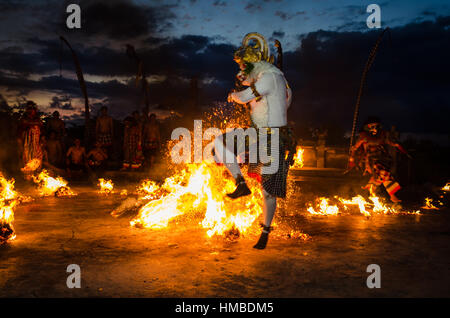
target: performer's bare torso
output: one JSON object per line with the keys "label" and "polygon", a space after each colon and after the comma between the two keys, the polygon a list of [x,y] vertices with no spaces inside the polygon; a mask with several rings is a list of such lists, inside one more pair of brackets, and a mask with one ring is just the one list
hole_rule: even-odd
{"label": "performer's bare torso", "polygon": [[69,148],[67,155],[70,158],[71,162],[71,163],[80,165],[83,164],[85,156],[85,149],[86,148],[82,147],[73,146]]}
{"label": "performer's bare torso", "polygon": [[112,134],[112,119],[110,116],[106,115],[105,116],[101,116],[97,118],[97,133],[104,134]]}

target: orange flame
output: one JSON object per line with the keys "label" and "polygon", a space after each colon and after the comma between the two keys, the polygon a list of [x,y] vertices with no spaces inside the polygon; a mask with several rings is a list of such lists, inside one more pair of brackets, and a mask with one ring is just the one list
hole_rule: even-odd
{"label": "orange flame", "polygon": [[[429,197],[425,198],[425,202],[423,207],[421,208],[425,209],[429,209],[427,210],[433,209],[437,209],[435,210],[440,209],[434,205],[433,200],[432,198],[427,198]],[[439,204],[440,202],[442,206],[442,204],[440,201]]]}
{"label": "orange flame", "polygon": [[302,168],[304,165],[304,160],[303,156],[304,152],[304,149],[299,146],[297,146],[296,153],[294,156],[294,165],[291,167],[296,168]]}
{"label": "orange flame", "polygon": [[113,180],[106,180],[102,178],[99,178],[98,181],[99,181],[98,185],[100,188],[99,193],[101,194],[108,195],[113,193],[114,192],[113,187],[114,189],[114,185],[112,181]]}
{"label": "orange flame", "polygon": [[14,179],[7,180],[0,171],[0,182],[1,186],[0,197],[0,244],[9,241],[14,240],[16,236],[13,225],[14,217],[14,208],[18,203],[19,194],[14,190]]}
{"label": "orange flame", "polygon": [[344,211],[348,211],[351,206],[358,206],[359,212],[365,216],[370,216],[376,214],[420,214],[420,211],[413,211],[413,212],[402,210],[401,208],[394,205],[391,206],[383,202],[381,198],[374,196],[369,197],[370,202],[368,202],[363,196],[359,195],[352,198],[351,200],[342,198],[335,196],[334,198],[338,205],[329,205],[329,199],[325,198],[319,198],[316,204],[316,210],[311,203],[307,210],[310,214],[315,215],[337,215],[342,213],[339,207],[343,208]]}
{"label": "orange flame", "polygon": [[21,168],[21,171],[25,173],[32,173],[40,168],[42,163],[41,159],[35,158],[31,160],[24,166],[26,167]]}
{"label": "orange flame", "polygon": [[39,192],[41,196],[49,196],[53,195],[58,196],[72,196],[76,194],[67,186],[68,182],[61,177],[52,178],[44,168],[37,177],[33,175],[33,181],[38,184],[39,188]]}
{"label": "orange flame", "polygon": [[[203,162],[199,164],[188,164],[186,168],[173,176],[166,179],[160,187],[154,181],[145,181],[140,188],[146,198],[152,199],[140,209],[137,217],[131,221],[131,225],[140,227],[158,229],[167,227],[170,221],[176,217],[188,213],[193,213],[199,211],[205,211],[204,218],[201,224],[207,231],[206,236],[223,235],[232,230],[237,231],[241,234],[245,234],[262,212],[259,188],[249,180],[248,181],[254,195],[236,200],[227,199],[226,193],[232,191],[235,185],[231,178],[223,178],[225,168],[209,163]],[[154,196],[158,198],[153,200]]]}

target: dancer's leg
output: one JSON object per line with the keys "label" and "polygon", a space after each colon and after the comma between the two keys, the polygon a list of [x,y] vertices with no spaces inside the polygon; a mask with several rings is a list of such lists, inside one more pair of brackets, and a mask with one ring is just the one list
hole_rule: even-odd
{"label": "dancer's leg", "polygon": [[266,247],[271,224],[276,210],[276,197],[269,194],[263,188],[263,206],[264,226],[261,235],[257,243],[253,248],[259,249],[263,249]]}
{"label": "dancer's leg", "polygon": [[[234,152],[224,145],[223,141],[224,135],[221,135],[216,138],[214,143],[215,147],[214,154],[216,162],[224,163],[224,164],[230,172],[235,180],[237,186],[234,192],[227,194],[230,198],[235,199],[239,197],[244,196],[251,194],[251,191],[246,184],[245,179],[244,179],[235,155]],[[239,146],[238,151],[239,153]]]}

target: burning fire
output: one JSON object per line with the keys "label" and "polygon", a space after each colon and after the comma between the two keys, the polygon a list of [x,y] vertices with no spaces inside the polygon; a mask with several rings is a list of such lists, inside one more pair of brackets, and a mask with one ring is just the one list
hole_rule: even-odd
{"label": "burning fire", "polygon": [[0,244],[4,243],[11,240],[14,240],[16,236],[13,226],[14,216],[14,208],[19,202],[19,195],[14,189],[14,179],[7,180],[0,171],[0,182],[1,186],[0,197]]}
{"label": "burning fire", "polygon": [[58,197],[61,196],[70,196],[75,195],[69,187],[67,186],[68,182],[61,177],[57,177],[55,178],[50,176],[44,168],[37,177],[33,175],[33,181],[39,185],[39,191],[41,196],[50,196],[54,195]]}
{"label": "burning fire", "polygon": [[170,221],[183,214],[204,212],[204,217],[201,223],[202,227],[206,229],[209,237],[216,235],[225,235],[232,232],[242,234],[248,233],[251,226],[262,212],[261,202],[261,194],[259,188],[255,182],[249,180],[249,184],[254,195],[237,200],[228,199],[225,193],[233,191],[235,185],[232,178],[223,178],[224,168],[213,163],[202,162],[201,164],[191,164],[174,176],[167,178],[161,186],[152,181],[145,181],[140,188],[141,193],[150,201],[141,208],[137,217],[131,221],[131,226],[158,229],[167,227]]}
{"label": "burning fire", "polygon": [[[425,209],[429,209],[427,210],[433,209],[438,210],[436,209],[440,209],[434,205],[433,200],[432,198],[427,198],[429,197],[425,198],[425,202],[423,207],[421,208]],[[441,205],[443,205],[443,203],[439,201],[437,202]]]}
{"label": "burning fire", "polygon": [[446,191],[450,191],[450,182],[449,182],[440,190]]}
{"label": "burning fire", "polygon": [[370,216],[374,214],[420,214],[420,211],[408,212],[394,206],[390,206],[383,202],[381,198],[374,196],[369,197],[370,202],[368,202],[363,196],[359,195],[354,197],[350,200],[342,198],[335,196],[333,201],[336,201],[336,205],[329,205],[329,199],[323,197],[318,199],[316,205],[315,209],[311,203],[307,210],[310,214],[317,215],[337,215],[341,213],[340,206],[346,211],[352,206],[358,206],[359,212],[365,216]]}
{"label": "burning fire", "polygon": [[99,181],[98,185],[100,188],[99,193],[102,194],[108,195],[113,193],[114,192],[113,187],[114,189],[114,185],[112,181],[113,180],[106,180],[102,178],[99,178],[98,181]]}
{"label": "burning fire", "polygon": [[330,201],[326,198],[322,197],[317,200],[321,202],[319,202],[317,208],[317,212],[311,204],[310,205],[307,210],[310,214],[317,215],[336,215],[340,213],[339,208],[335,205],[330,206],[328,203]]}
{"label": "burning fire", "polygon": [[297,146],[296,153],[294,156],[294,166],[293,164],[292,168],[302,168],[304,165],[304,161],[303,157],[304,149],[299,146]]}
{"label": "burning fire", "polygon": [[41,167],[42,162],[40,159],[36,158],[35,158],[31,160],[24,166],[26,167],[21,168],[21,171],[25,173],[32,173],[37,170]]}

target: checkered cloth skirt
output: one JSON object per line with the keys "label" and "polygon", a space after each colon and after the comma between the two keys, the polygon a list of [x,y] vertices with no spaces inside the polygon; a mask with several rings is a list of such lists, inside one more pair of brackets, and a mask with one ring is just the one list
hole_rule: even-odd
{"label": "checkered cloth skirt", "polygon": [[[271,139],[270,135],[272,132],[270,128],[264,128],[258,129],[258,135],[260,135],[262,129],[267,130],[267,142],[262,144],[259,137],[257,140],[251,140],[249,137],[245,138],[245,147],[237,145],[234,146],[233,152],[236,156],[248,153],[251,143],[256,143],[258,156],[257,163],[249,163],[248,175],[255,178],[261,183],[264,190],[272,196],[286,198],[287,178],[290,166],[293,162],[293,156],[296,150],[296,138],[294,137],[292,129],[288,127],[277,127],[279,130],[278,165],[276,171],[272,173],[262,173],[262,167],[269,167],[272,160],[274,160],[274,154],[270,154],[271,144]],[[268,163],[262,163],[259,156],[261,147],[264,147],[265,152],[270,160]],[[227,133],[222,136],[223,143],[226,145]]]}

